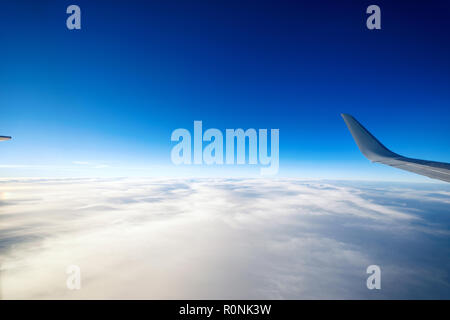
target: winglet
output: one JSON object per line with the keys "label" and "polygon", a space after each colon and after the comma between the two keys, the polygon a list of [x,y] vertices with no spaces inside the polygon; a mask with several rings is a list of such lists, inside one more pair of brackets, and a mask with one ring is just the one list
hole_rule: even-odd
{"label": "winglet", "polygon": [[0,141],[5,140],[9,140],[12,138],[9,136],[0,136]]}
{"label": "winglet", "polygon": [[377,162],[383,160],[387,158],[393,158],[402,157],[388,149],[379,141],[352,116],[347,114],[341,114],[358,147],[365,157],[372,161]]}

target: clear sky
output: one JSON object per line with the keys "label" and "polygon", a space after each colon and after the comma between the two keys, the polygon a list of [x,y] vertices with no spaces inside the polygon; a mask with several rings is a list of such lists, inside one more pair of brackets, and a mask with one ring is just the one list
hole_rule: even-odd
{"label": "clear sky", "polygon": [[[280,128],[280,176],[312,178],[347,178],[432,181],[427,178],[380,165],[372,164],[360,154],[339,113],[344,112],[352,114],[389,148],[405,156],[450,162],[450,3],[446,1],[304,1],[135,1],[20,1],[2,1],[0,13],[0,134],[13,136],[13,140],[0,143],[0,177],[37,176],[107,176],[198,175],[202,176],[259,175],[259,168],[254,166],[176,167],[170,162],[171,132],[178,127],[193,130],[193,120],[202,120],[204,128],[257,128]],[[72,31],[66,28],[66,7],[71,4],[80,5],[82,14],[82,30]],[[367,6],[375,3],[381,7],[381,30],[368,31],[365,24]]]}

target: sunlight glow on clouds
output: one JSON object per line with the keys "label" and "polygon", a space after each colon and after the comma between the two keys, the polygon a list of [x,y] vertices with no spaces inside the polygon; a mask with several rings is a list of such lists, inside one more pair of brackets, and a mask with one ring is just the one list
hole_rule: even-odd
{"label": "sunlight glow on clouds", "polygon": [[[376,185],[282,179],[32,179],[0,180],[0,286],[2,298],[60,299],[141,298],[289,298],[373,298],[450,297],[449,282],[449,221],[447,213],[450,202],[450,190],[436,185],[416,187]],[[377,292],[367,290],[365,269],[370,264],[380,265],[382,272],[382,290]],[[66,288],[66,267],[73,264],[81,267],[83,289],[73,292]]]}

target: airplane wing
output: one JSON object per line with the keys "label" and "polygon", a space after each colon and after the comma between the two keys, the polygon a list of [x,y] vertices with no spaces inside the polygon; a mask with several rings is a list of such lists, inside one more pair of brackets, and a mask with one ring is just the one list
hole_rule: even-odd
{"label": "airplane wing", "polygon": [[365,157],[372,161],[382,163],[397,168],[405,170],[432,178],[448,182],[450,182],[450,164],[446,163],[408,158],[395,153],[388,149],[379,141],[352,116],[347,114],[341,114],[358,147]]}
{"label": "airplane wing", "polygon": [[5,140],[9,140],[12,138],[9,136],[0,136],[0,141]]}

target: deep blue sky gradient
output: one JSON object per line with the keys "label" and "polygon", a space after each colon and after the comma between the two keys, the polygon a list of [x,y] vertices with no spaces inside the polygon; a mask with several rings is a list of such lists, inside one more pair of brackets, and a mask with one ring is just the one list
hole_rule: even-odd
{"label": "deep blue sky gradient", "polygon": [[[430,181],[425,178],[369,162],[360,154],[339,114],[343,112],[352,114],[389,148],[406,156],[450,162],[450,2],[446,1],[154,1],[78,1],[3,1],[0,11],[0,134],[13,135],[13,141],[1,143],[0,176],[143,175],[190,174],[197,175],[259,174],[259,170],[250,166],[226,168],[174,167],[170,161],[170,133],[179,126],[192,130],[193,120],[202,120],[204,128],[280,128],[280,176]],[[67,6],[71,4],[80,5],[82,13],[82,30],[70,32],[65,26]],[[369,4],[379,4],[382,14],[382,30],[370,31],[365,27],[366,9]]]}

